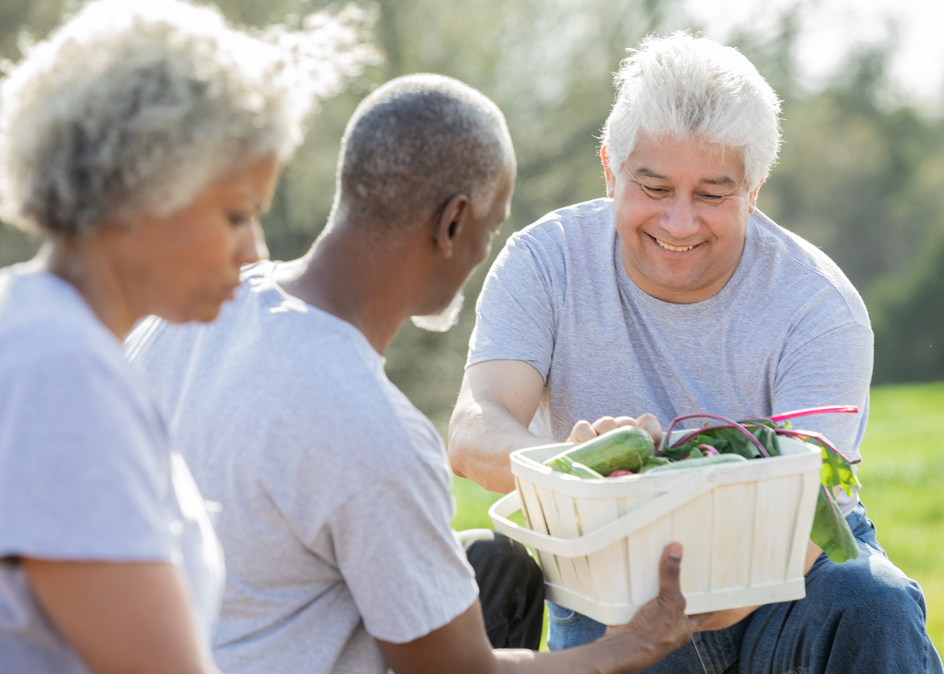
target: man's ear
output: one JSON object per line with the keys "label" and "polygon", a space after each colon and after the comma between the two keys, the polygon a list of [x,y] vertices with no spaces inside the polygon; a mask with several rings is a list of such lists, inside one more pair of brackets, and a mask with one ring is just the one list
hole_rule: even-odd
{"label": "man's ear", "polygon": [[608,155],[606,146],[601,146],[600,155],[603,165],[605,173],[606,187],[606,193],[608,198],[613,198],[615,191],[615,178],[610,169]]}
{"label": "man's ear", "polygon": [[762,179],[750,194],[749,197],[749,213],[751,213],[756,209],[758,194],[761,187],[765,181],[769,174],[770,173],[765,173]]}
{"label": "man's ear", "polygon": [[434,235],[437,247],[446,259],[452,256],[454,248],[454,243],[471,211],[471,204],[468,196],[462,193],[451,196],[440,212],[440,216],[436,225]]}

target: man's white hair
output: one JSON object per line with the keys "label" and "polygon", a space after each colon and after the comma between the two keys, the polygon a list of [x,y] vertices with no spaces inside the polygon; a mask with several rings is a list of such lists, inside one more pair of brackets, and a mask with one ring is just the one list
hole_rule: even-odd
{"label": "man's white hair", "polygon": [[319,14],[307,18],[304,32],[271,31],[254,35],[231,29],[217,10],[178,0],[97,0],[90,3],[45,41],[33,47],[0,86],[0,216],[17,225],[56,237],[86,234],[105,224],[128,224],[142,211],[163,216],[191,202],[208,182],[251,161],[271,154],[285,160],[303,138],[302,121],[318,100],[337,92],[344,79],[372,57],[358,41],[357,18],[349,9],[336,19]]}
{"label": "man's white hair", "polygon": [[683,31],[665,38],[647,37],[622,63],[616,78],[619,96],[603,129],[603,141],[611,171],[616,172],[630,155],[641,135],[651,138],[693,139],[741,151],[746,184],[752,189],[760,184],[775,161],[780,145],[780,100],[750,61],[734,48],[723,46],[707,38],[697,38]]}

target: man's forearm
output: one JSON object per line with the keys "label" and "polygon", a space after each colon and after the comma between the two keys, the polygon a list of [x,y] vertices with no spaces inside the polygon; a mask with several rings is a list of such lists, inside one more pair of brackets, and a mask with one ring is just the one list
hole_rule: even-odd
{"label": "man's forearm", "polygon": [[533,434],[500,405],[489,402],[471,402],[456,406],[449,428],[449,457],[453,470],[457,475],[471,479],[487,490],[506,494],[516,488],[510,469],[510,454],[518,449],[553,443],[553,439],[541,438]]}
{"label": "man's forearm", "polygon": [[499,662],[498,673],[505,674],[632,674],[658,662],[667,653],[657,653],[652,644],[632,633],[627,633],[600,639],[590,644],[552,653],[517,650],[496,650],[495,654]]}

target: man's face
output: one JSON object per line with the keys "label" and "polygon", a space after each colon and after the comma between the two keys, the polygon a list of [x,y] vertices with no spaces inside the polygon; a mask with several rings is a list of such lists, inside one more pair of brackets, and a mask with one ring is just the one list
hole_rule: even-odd
{"label": "man's face", "polygon": [[620,239],[621,260],[630,279],[647,294],[666,302],[686,304],[708,299],[721,290],[737,268],[744,244],[749,213],[755,208],[759,186],[751,192],[745,183],[740,150],[728,150],[696,140],[652,139],[641,137],[632,153],[615,174],[606,166],[607,195],[613,199],[616,229]]}

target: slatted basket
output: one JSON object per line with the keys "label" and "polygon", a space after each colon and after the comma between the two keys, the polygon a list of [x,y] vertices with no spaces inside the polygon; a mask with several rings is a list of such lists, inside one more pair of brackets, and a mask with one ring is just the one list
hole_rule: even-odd
{"label": "slatted basket", "polygon": [[[653,474],[601,479],[581,479],[550,470],[543,462],[570,446],[559,444],[520,450],[510,455],[517,489],[496,502],[489,511],[498,531],[533,548],[544,571],[548,599],[608,625],[627,622],[643,604],[658,595],[658,564],[664,545],[675,540],[685,546],[680,580],[690,614],[804,598],[804,561],[820,484],[821,449],[793,438],[779,437],[781,456]],[[507,517],[522,509],[527,527],[516,525]]]}

